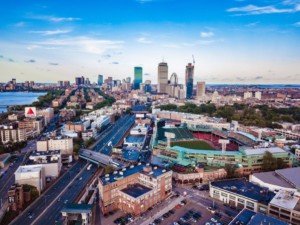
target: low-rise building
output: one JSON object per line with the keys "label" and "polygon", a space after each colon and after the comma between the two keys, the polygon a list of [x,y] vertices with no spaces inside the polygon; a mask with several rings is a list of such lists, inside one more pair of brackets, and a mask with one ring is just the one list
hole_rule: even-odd
{"label": "low-rise building", "polygon": [[62,216],[62,225],[77,224],[88,225],[92,225],[93,219],[92,220],[93,209],[93,205],[87,204],[67,204],[66,207],[61,210]]}
{"label": "low-rise building", "polygon": [[268,190],[252,183],[247,181],[246,179],[233,179],[231,180],[227,180],[217,181],[211,182],[209,186],[210,188],[210,197],[214,198],[230,205],[236,207],[240,209],[246,208],[255,212],[259,212],[264,214],[268,214],[268,205],[275,195],[275,193]]}
{"label": "low-rise building", "polygon": [[9,162],[9,158],[10,160],[11,154],[9,153],[2,153],[4,154],[0,154],[0,168],[4,168],[6,164],[10,163]]}
{"label": "low-rise building", "polygon": [[52,179],[54,179],[58,177],[60,173],[62,165],[61,159],[61,155],[60,150],[50,150],[46,152],[39,152],[35,151],[30,154],[28,164],[33,165],[41,165],[44,169],[45,174],[45,178],[50,181]]}
{"label": "low-rise building", "polygon": [[300,193],[296,191],[291,191],[279,190],[279,191],[276,195],[271,201],[269,205],[269,215],[279,219],[287,222],[293,225],[299,225],[300,223]]}
{"label": "low-rise building", "polygon": [[158,202],[163,200],[172,192],[172,172],[155,166],[153,167],[148,164],[147,165],[139,163],[139,164],[135,166],[133,165],[127,168],[124,168],[120,171],[116,171],[111,174],[107,174],[99,178],[99,186],[100,202],[103,213],[105,214],[118,208],[125,212],[132,213],[136,215],[139,215],[144,212]]}
{"label": "low-rise building", "polygon": [[47,138],[37,141],[37,151],[59,150],[61,151],[61,154],[73,155],[73,139],[67,136],[60,136],[58,137],[53,137]]}
{"label": "low-rise building", "polygon": [[45,187],[46,182],[45,179],[45,170],[43,166],[41,165],[28,165],[24,166],[20,166],[16,171],[15,174],[15,183],[20,185],[22,184],[26,184],[31,185],[37,188],[40,194],[41,193]]}
{"label": "low-rise building", "polygon": [[24,205],[24,200],[23,185],[13,184],[8,191],[8,199],[9,209],[13,211],[15,211],[22,210]]}
{"label": "low-rise building", "polygon": [[295,167],[293,168],[289,168],[277,170],[269,172],[265,172],[257,173],[250,175],[250,181],[259,185],[263,187],[265,187],[272,191],[284,190],[289,191],[295,191],[300,188],[300,167]]}

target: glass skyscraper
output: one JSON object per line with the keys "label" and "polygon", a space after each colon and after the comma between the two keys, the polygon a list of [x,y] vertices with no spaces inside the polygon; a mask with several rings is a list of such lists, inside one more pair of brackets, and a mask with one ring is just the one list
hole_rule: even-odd
{"label": "glass skyscraper", "polygon": [[191,64],[193,63],[188,63],[188,65],[186,67],[186,72],[185,76],[186,84],[186,97],[187,99],[191,99],[193,95],[193,86],[194,70],[194,65]]}
{"label": "glass skyscraper", "polygon": [[103,83],[103,75],[98,75],[98,84],[100,87]]}
{"label": "glass skyscraper", "polygon": [[134,90],[138,90],[140,87],[141,82],[142,84],[143,78],[143,71],[142,67],[134,67],[134,83],[133,88]]}

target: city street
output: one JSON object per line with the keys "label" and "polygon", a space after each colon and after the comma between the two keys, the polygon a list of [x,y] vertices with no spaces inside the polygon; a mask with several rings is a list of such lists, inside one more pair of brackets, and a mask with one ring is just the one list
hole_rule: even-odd
{"label": "city street", "polygon": [[[85,186],[88,181],[93,175],[97,169],[94,165],[90,170],[86,170],[87,162],[80,160],[66,173],[53,185],[47,190],[19,216],[10,224],[32,224],[33,222],[36,224],[53,224],[60,216],[60,210],[68,203],[72,203]],[[82,177],[82,179],[78,178]]]}

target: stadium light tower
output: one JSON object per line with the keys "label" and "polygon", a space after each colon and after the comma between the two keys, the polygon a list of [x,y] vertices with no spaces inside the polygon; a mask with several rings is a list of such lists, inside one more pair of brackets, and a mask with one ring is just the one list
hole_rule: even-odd
{"label": "stadium light tower", "polygon": [[171,148],[170,147],[171,138],[175,138],[175,134],[170,132],[166,132],[164,133],[167,139],[167,148]]}
{"label": "stadium light tower", "polygon": [[220,139],[219,142],[222,146],[222,153],[225,153],[226,151],[226,146],[229,142],[229,140],[225,139]]}

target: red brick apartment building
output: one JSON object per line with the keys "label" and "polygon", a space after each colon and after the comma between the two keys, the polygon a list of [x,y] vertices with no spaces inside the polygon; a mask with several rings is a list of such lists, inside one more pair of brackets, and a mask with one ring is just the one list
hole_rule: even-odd
{"label": "red brick apartment building", "polygon": [[138,215],[144,212],[152,206],[168,197],[172,191],[172,171],[171,171],[147,164],[143,164],[139,163],[138,165],[133,165],[127,168],[124,168],[120,171],[116,171],[110,174],[99,177],[99,189],[102,212],[105,214],[116,209],[119,209],[127,213],[131,213],[135,215]]}

